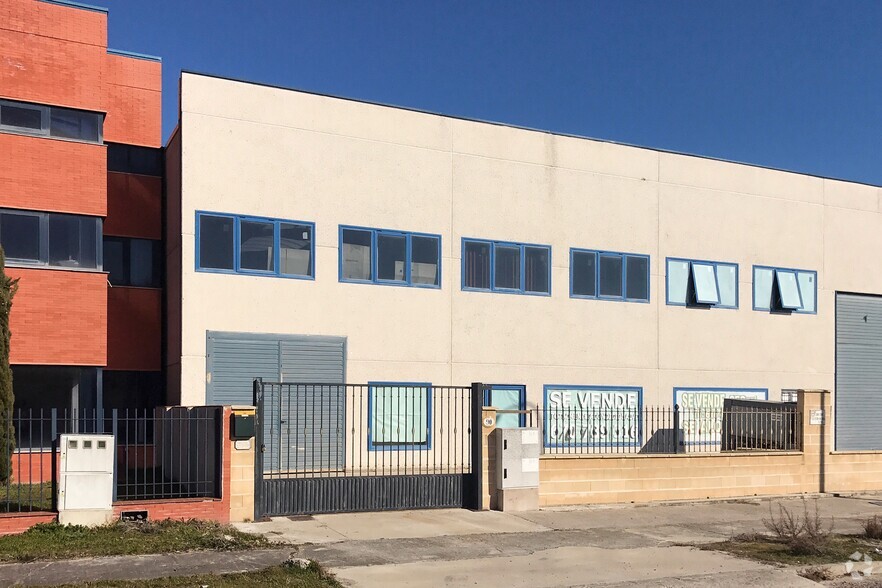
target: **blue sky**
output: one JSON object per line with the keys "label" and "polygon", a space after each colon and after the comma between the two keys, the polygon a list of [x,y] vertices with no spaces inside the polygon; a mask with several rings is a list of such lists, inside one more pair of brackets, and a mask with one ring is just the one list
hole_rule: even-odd
{"label": "blue sky", "polygon": [[109,46],[164,57],[163,134],[166,138],[176,123],[178,75],[184,69],[456,115],[745,162],[882,185],[882,2],[853,0],[817,1],[790,0],[564,1],[444,1],[148,0],[92,1],[110,8]]}

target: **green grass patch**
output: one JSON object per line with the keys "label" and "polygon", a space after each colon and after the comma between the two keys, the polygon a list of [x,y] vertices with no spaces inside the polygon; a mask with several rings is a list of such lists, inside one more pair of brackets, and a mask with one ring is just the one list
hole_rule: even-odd
{"label": "green grass patch", "polygon": [[0,537],[0,561],[27,561],[97,556],[134,555],[206,550],[240,550],[266,547],[268,543],[265,537],[242,532],[230,526],[206,521],[167,521],[153,522],[119,522],[99,527],[66,526],[55,523],[39,524],[21,534]]}
{"label": "green grass patch", "polygon": [[104,581],[64,586],[63,588],[135,588],[154,587],[163,588],[205,586],[212,588],[262,588],[285,587],[308,588],[341,588],[340,584],[313,561],[308,568],[302,569],[286,565],[278,566],[255,572],[215,575],[184,576],[145,580],[113,581]]}
{"label": "green grass patch", "polygon": [[0,485],[0,513],[15,512],[52,511],[52,482],[33,484],[21,484],[9,483]]}
{"label": "green grass patch", "polygon": [[723,551],[738,557],[764,562],[788,565],[814,565],[838,563],[844,563],[856,552],[867,553],[873,556],[877,547],[882,547],[882,541],[872,540],[857,536],[833,534],[818,554],[794,554],[791,549],[785,542],[766,535],[745,535],[734,537],[730,540],[697,546],[703,550]]}

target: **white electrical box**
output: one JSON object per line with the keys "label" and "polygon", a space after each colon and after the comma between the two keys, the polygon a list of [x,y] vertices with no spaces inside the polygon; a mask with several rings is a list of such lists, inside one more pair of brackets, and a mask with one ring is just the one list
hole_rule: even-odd
{"label": "white electrical box", "polygon": [[112,519],[112,508],[115,459],[114,437],[110,435],[88,434],[66,434],[60,436],[60,476],[58,488],[58,499],[59,521],[63,524],[97,525],[105,523]]}
{"label": "white electrical box", "polygon": [[496,435],[497,467],[497,488],[504,490],[518,488],[539,488],[539,478],[540,438],[538,428],[501,428],[494,431]]}

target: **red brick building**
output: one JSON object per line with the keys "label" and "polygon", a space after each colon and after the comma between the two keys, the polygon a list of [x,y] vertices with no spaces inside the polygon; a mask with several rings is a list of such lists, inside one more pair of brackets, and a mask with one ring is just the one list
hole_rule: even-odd
{"label": "red brick building", "polygon": [[0,0],[0,165],[0,241],[6,251],[8,274],[21,279],[11,318],[14,389],[18,408],[125,408],[154,406],[163,402],[162,353],[162,243],[161,64],[159,58],[107,49],[107,10],[62,0]]}

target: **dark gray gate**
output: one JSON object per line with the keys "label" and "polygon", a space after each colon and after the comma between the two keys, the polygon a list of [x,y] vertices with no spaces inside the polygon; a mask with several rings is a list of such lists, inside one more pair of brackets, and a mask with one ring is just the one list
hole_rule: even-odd
{"label": "dark gray gate", "polygon": [[254,381],[254,402],[257,408],[255,479],[255,518],[287,515],[427,508],[478,507],[480,479],[481,453],[481,411],[484,387],[479,383],[469,387],[443,387],[426,384],[382,383],[365,384],[279,383]]}

